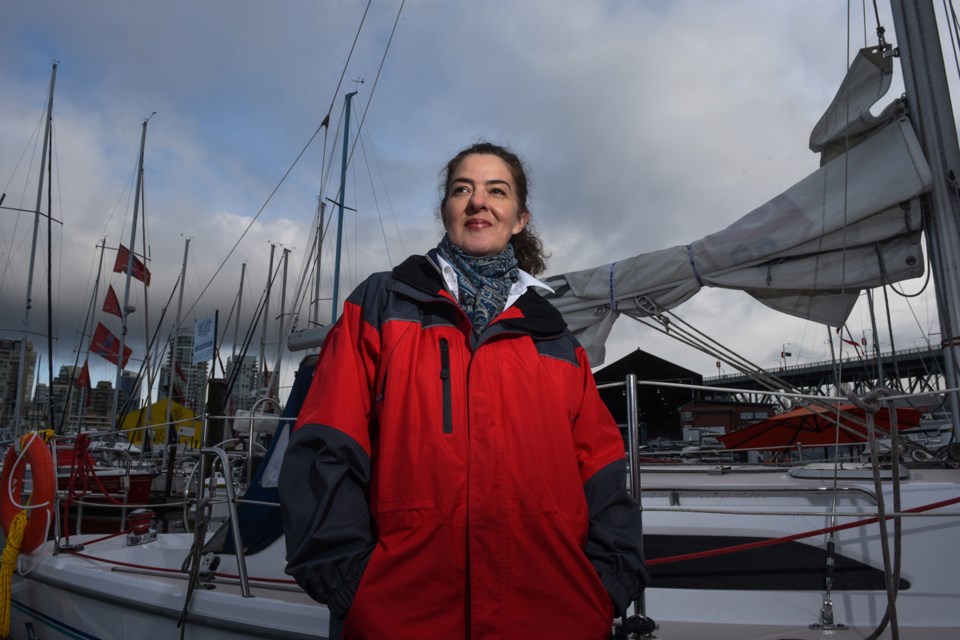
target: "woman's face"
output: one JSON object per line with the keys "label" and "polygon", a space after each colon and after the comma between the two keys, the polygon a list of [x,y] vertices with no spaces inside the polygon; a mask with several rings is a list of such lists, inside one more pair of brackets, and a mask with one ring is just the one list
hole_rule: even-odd
{"label": "woman's face", "polygon": [[476,257],[496,255],[505,249],[512,236],[520,232],[527,223],[529,213],[520,209],[513,177],[507,164],[497,156],[484,154],[471,154],[464,157],[451,175],[442,214],[443,223],[451,242],[469,255]]}

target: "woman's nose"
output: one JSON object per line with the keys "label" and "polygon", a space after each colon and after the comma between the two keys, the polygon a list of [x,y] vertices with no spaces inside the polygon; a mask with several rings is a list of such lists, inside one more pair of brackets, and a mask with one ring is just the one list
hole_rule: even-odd
{"label": "woman's nose", "polygon": [[469,203],[472,209],[477,210],[485,208],[486,201],[485,194],[481,191],[477,190],[472,193],[470,199]]}

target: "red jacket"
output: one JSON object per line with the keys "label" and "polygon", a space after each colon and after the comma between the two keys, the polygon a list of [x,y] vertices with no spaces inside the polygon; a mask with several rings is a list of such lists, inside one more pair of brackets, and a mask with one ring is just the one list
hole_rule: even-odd
{"label": "red jacket", "polygon": [[648,578],[641,557],[640,511],[626,492],[624,445],[619,430],[599,397],[586,357],[555,309],[530,289],[492,323],[477,341],[467,318],[444,287],[432,261],[414,256],[392,272],[373,275],[346,300],[344,312],[324,343],[313,382],[287,449],[279,486],[288,552],[288,570],[307,592],[344,620],[345,639],[489,638],[607,640],[615,613],[637,596]]}

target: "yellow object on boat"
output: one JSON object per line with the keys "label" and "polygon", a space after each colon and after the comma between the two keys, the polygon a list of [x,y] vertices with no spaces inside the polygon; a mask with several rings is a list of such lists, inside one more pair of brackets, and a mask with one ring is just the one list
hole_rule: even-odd
{"label": "yellow object on boat", "polygon": [[9,638],[10,632],[12,589],[12,576],[15,569],[24,533],[27,523],[25,512],[20,512],[12,521],[3,552],[0,558],[0,638]]}

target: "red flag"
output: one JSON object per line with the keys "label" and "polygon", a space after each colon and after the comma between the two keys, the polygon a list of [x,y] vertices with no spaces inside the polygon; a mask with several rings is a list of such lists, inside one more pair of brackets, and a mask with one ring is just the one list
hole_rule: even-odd
{"label": "red flag", "polygon": [[[111,333],[102,323],[98,323],[96,330],[91,340],[89,350],[93,353],[98,355],[115,364],[118,364],[120,342],[118,338]],[[122,362],[121,367],[125,367],[128,360],[132,352],[131,348],[124,346]]]}
{"label": "red flag", "polygon": [[[133,255],[133,263],[132,276],[142,281],[149,286],[151,277],[149,271],[141,260]],[[126,273],[128,263],[130,256],[129,250],[120,243],[113,271],[117,273]]]}
{"label": "red flag", "polygon": [[89,388],[90,384],[90,378],[88,364],[86,359],[79,375],[74,382],[76,386],[84,388]]}
{"label": "red flag", "polygon": [[186,406],[186,399],[185,394],[179,385],[174,385],[173,396],[172,398],[173,402]]}
{"label": "red flag", "polygon": [[102,309],[105,312],[110,313],[118,317],[122,318],[122,312],[118,298],[111,284],[108,289],[107,295],[106,295]]}
{"label": "red flag", "polygon": [[184,389],[186,385],[187,379],[178,362],[175,366],[176,377],[174,381],[173,390],[173,397],[174,401],[186,405],[186,393]]}
{"label": "red flag", "polygon": [[[841,341],[852,346],[859,352],[861,346],[858,342],[848,339],[842,337],[841,329],[839,326],[836,331]],[[864,345],[865,343],[865,337],[864,339]]]}

